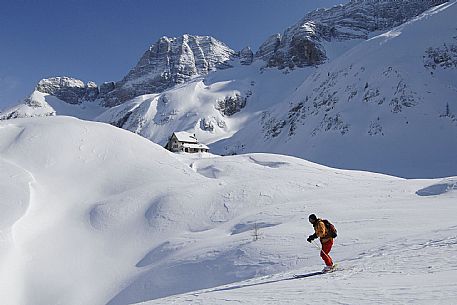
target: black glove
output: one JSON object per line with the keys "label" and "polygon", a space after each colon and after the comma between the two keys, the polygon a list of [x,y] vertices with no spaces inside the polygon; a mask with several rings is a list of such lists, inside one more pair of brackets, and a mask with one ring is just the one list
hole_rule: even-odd
{"label": "black glove", "polygon": [[310,235],[307,239],[308,242],[311,243],[313,239],[313,235]]}

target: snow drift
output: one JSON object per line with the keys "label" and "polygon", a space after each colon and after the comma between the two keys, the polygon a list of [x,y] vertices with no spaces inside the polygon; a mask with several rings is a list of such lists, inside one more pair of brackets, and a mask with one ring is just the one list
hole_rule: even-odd
{"label": "snow drift", "polygon": [[[410,293],[395,294],[395,301],[411,302],[420,297],[451,302],[456,296],[456,288],[449,279],[455,270],[455,235],[456,191],[434,196],[419,197],[416,192],[442,180],[407,180],[370,173],[336,170],[291,157],[263,154],[223,157],[208,155],[174,155],[146,139],[106,124],[81,121],[67,116],[12,120],[0,123],[0,269],[0,302],[7,304],[130,304],[245,280],[263,282],[262,276],[278,279],[290,277],[292,273],[320,270],[322,263],[315,249],[307,245],[305,239],[312,231],[306,216],[312,212],[332,220],[340,232],[332,255],[345,269],[329,283],[327,278],[314,279],[310,287],[326,285],[335,290],[344,280],[351,287],[371,289],[387,282],[397,284],[396,288]],[[319,289],[303,291],[303,282],[297,282],[292,293],[281,284],[248,290],[239,302],[249,304],[264,303],[263,295],[278,304],[287,299],[292,303],[303,303],[303,293],[312,301]],[[219,297],[233,298],[240,283],[227,286],[224,293],[184,295],[183,300],[197,298],[208,304],[222,303]],[[344,289],[348,303],[358,302],[362,295]],[[187,302],[177,298],[156,300],[161,304]],[[254,224],[258,224],[260,239],[252,239]],[[387,293],[375,298],[387,303],[392,300]],[[374,302],[373,293],[362,299]],[[432,277],[434,286],[425,284]]]}

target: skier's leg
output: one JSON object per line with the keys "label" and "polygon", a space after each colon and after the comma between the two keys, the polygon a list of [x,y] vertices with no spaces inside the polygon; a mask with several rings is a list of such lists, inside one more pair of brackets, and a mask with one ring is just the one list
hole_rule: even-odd
{"label": "skier's leg", "polygon": [[327,267],[328,266],[333,266],[333,262],[330,256],[329,257],[329,252],[330,252],[333,245],[333,240],[331,239],[323,244],[322,245],[322,249],[320,255],[321,257],[324,261]]}

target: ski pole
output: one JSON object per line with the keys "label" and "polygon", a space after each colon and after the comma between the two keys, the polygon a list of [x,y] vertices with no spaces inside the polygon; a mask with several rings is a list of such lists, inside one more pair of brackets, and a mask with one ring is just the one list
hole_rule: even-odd
{"label": "ski pole", "polygon": [[321,246],[320,248],[317,243],[313,240],[312,243],[317,249],[321,250]]}
{"label": "ski pole", "polygon": [[322,250],[321,247],[320,247],[316,244],[314,240],[313,239],[312,243],[315,247],[319,249],[322,253],[324,253],[327,257],[328,258],[331,260],[332,260],[329,255]]}

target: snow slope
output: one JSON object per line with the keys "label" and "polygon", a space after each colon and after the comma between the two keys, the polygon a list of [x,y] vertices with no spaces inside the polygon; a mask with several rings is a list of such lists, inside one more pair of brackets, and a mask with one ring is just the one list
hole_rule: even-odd
{"label": "snow slope", "polygon": [[[261,73],[262,62],[256,62],[248,67],[232,61],[233,68],[211,73],[204,78],[200,77],[159,94],[144,95],[106,111],[94,119],[98,121],[110,123],[141,135],[161,145],[165,145],[173,132],[178,131],[187,131],[196,134],[199,141],[209,144],[218,140],[230,137],[254,117],[260,111],[291,94],[301,84],[304,76],[311,73],[311,69],[305,69],[288,73],[276,70],[267,70]],[[278,91],[278,86],[282,88]]]}
{"label": "snow slope", "polygon": [[55,116],[55,115],[72,116],[82,119],[89,120],[93,120],[107,109],[95,103],[88,101],[84,101],[78,104],[73,104],[65,102],[55,96],[35,90],[25,101],[24,103],[13,107],[0,114],[0,120],[5,120],[19,118]]}
{"label": "snow slope", "polygon": [[[457,211],[456,178],[425,180],[408,180],[365,172],[337,170],[291,157],[263,154],[222,157],[210,155],[174,155],[144,138],[106,124],[82,121],[67,117],[50,117],[0,121],[0,300],[2,304],[129,304],[146,301],[152,304],[221,304],[233,302],[244,304],[301,304],[321,299],[329,303],[452,303],[457,296],[457,284],[452,280],[456,272],[457,229],[454,216]],[[304,240],[313,230],[307,221],[309,212],[329,218],[340,231],[331,255],[341,264],[342,271],[320,277],[281,281],[293,274],[319,270],[323,267],[317,251]],[[260,239],[254,242],[252,234],[255,226],[259,228]],[[323,284],[334,293],[322,290]]]}
{"label": "snow slope", "polygon": [[[47,95],[37,91],[34,91],[28,99],[26,99],[24,103],[13,107],[8,110],[4,113],[0,113],[0,120],[5,120],[19,118],[30,117],[34,117],[53,116],[57,114],[54,108],[52,108],[46,100]],[[52,99],[58,100],[54,96],[49,96],[50,101]]]}

